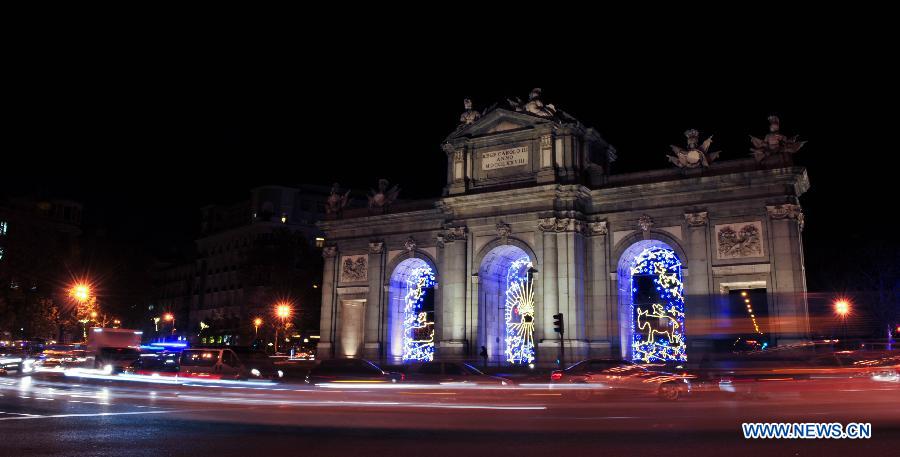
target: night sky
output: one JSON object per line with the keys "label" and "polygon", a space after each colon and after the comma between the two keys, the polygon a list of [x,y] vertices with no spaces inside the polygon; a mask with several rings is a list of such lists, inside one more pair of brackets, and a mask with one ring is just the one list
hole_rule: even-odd
{"label": "night sky", "polygon": [[724,150],[719,160],[750,157],[748,135],[764,136],[769,113],[780,114],[783,134],[799,134],[810,142],[795,158],[808,169],[812,189],[800,199],[806,215],[805,245],[811,289],[828,287],[812,277],[823,269],[842,269],[835,256],[852,254],[860,242],[897,246],[892,224],[897,171],[895,127],[880,112],[896,109],[896,86],[883,54],[877,47],[861,47],[836,38],[767,45],[764,40],[708,51],[673,48],[606,49],[598,42],[572,47],[572,55],[528,52],[511,55],[495,50],[478,53],[478,59],[444,49],[431,53],[376,40],[334,50],[307,43],[277,48],[209,42],[161,47],[150,40],[131,47],[109,44],[88,50],[61,44],[17,67],[8,132],[13,136],[3,151],[0,194],[73,198],[85,202],[88,232],[154,256],[195,238],[201,205],[239,201],[257,184],[336,183],[367,191],[381,176],[403,187],[401,198],[437,197],[445,183],[445,157],[438,146],[457,124],[464,96],[470,96],[478,109],[512,96],[526,97],[531,87],[543,87],[544,99],[598,130],[620,153],[613,172],[671,167],[665,157],[670,144],[684,145],[683,131],[692,127],[714,137],[714,149]]}

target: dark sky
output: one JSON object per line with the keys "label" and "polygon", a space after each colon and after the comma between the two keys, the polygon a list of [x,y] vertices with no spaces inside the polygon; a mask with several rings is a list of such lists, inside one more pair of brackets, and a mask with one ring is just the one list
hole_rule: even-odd
{"label": "dark sky", "polygon": [[381,176],[402,185],[404,198],[439,196],[444,183],[445,158],[438,145],[456,125],[464,96],[471,96],[478,109],[509,96],[525,97],[534,85],[544,88],[544,99],[596,128],[620,153],[613,172],[667,167],[668,144],[683,144],[683,131],[691,127],[713,136],[724,160],[749,156],[747,134],[764,135],[768,113],[780,114],[783,131],[810,140],[796,159],[808,167],[812,188],[802,199],[807,218],[807,257],[820,262],[834,249],[853,250],[851,239],[894,241],[889,221],[896,185],[895,122],[883,113],[897,110],[896,76],[883,41],[869,35],[853,41],[821,29],[818,35],[796,34],[794,42],[751,36],[708,49],[663,40],[647,45],[626,34],[613,41],[587,37],[582,41],[546,44],[546,49],[454,43],[431,49],[414,36],[364,36],[351,44],[328,45],[303,34],[285,42],[216,41],[214,36],[178,43],[151,39],[122,43],[110,39],[55,43],[39,52],[18,54],[8,112],[12,113],[0,171],[0,193],[70,197],[84,201],[92,227],[104,227],[109,237],[154,249],[190,239],[197,228],[200,205],[244,199],[255,184],[338,183],[366,190]]}

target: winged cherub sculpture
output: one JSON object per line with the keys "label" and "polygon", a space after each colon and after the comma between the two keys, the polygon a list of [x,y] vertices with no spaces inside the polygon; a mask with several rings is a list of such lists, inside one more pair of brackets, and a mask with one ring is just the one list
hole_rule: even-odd
{"label": "winged cherub sculpture", "polygon": [[388,189],[389,181],[385,179],[379,179],[378,184],[378,190],[371,189],[368,196],[368,206],[371,211],[379,211],[384,212],[397,198],[401,189],[396,185]]}
{"label": "winged cherub sculpture", "polygon": [[708,137],[703,143],[698,145],[699,133],[696,129],[690,129],[684,133],[687,139],[687,148],[683,148],[670,144],[673,154],[667,154],[667,159],[679,168],[688,168],[709,167],[711,162],[717,159],[721,151],[710,152],[709,149],[712,143],[712,136]]}
{"label": "winged cherub sculpture", "polygon": [[347,190],[345,194],[340,194],[340,188],[338,183],[334,183],[331,189],[331,193],[326,200],[325,210],[326,208],[326,214],[338,214],[348,205],[350,190]]}
{"label": "winged cherub sculpture", "polygon": [[752,146],[750,149],[754,158],[760,163],[770,157],[780,157],[785,163],[789,163],[792,155],[801,149],[806,143],[806,141],[800,141],[798,136],[788,137],[780,133],[780,120],[778,116],[773,115],[768,117],[769,125],[769,133],[762,139],[750,136]]}

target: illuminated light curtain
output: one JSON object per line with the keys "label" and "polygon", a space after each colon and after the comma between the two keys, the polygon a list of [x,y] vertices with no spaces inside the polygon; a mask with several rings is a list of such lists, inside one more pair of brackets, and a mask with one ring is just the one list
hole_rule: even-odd
{"label": "illuminated light curtain", "polygon": [[525,256],[513,261],[507,272],[505,312],[506,334],[506,348],[505,353],[507,361],[514,364],[528,364],[533,362],[535,358],[535,351],[533,334],[534,330],[535,305],[534,301],[533,282],[529,276],[529,270],[533,267],[529,257]]}
{"label": "illuminated light curtain", "polygon": [[434,359],[434,333],[433,310],[424,310],[423,305],[426,295],[435,286],[435,276],[431,268],[427,266],[422,266],[412,270],[406,280],[407,292],[404,300],[403,321],[403,351],[402,360],[407,361],[430,361]]}
{"label": "illuminated light curtain", "polygon": [[631,273],[632,307],[633,324],[632,329],[632,360],[638,362],[686,361],[684,290],[681,261],[673,250],[660,247],[651,247],[644,250],[635,257]]}

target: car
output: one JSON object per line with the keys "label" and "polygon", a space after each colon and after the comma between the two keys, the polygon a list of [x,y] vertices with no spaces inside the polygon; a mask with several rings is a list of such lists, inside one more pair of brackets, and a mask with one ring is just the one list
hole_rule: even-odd
{"label": "car", "polygon": [[109,373],[123,373],[133,363],[140,358],[140,350],[135,348],[125,347],[101,347],[94,354],[93,368],[101,369]]}
{"label": "car", "polygon": [[306,383],[316,385],[331,383],[395,383],[404,380],[404,375],[392,372],[386,372],[372,362],[361,359],[328,359],[320,362],[309,371],[305,379]]}
{"label": "car", "polygon": [[488,375],[469,364],[456,362],[429,361],[413,368],[406,376],[406,381],[417,383],[451,385],[511,385],[511,381],[506,378]]}
{"label": "car", "polygon": [[179,372],[179,353],[175,352],[164,351],[160,352],[142,353],[139,359],[134,362],[125,371],[130,374],[150,376],[177,376]]}
{"label": "car", "polygon": [[14,370],[18,372],[22,370],[24,361],[29,358],[30,354],[26,349],[14,347],[4,347],[0,349],[0,368],[9,371]]}
{"label": "car", "polygon": [[579,362],[563,370],[556,370],[551,373],[551,383],[558,384],[583,384],[591,389],[573,389],[577,399],[586,399],[597,393],[628,392],[653,394],[664,400],[676,400],[691,391],[690,375],[669,373],[662,371],[653,371],[644,366],[618,359],[587,359]]}
{"label": "car", "polygon": [[214,379],[279,379],[283,377],[283,371],[277,369],[271,360],[265,353],[246,347],[236,347],[232,346],[225,348],[207,348],[187,349],[182,352],[179,364],[179,376],[188,377]]}
{"label": "car", "polygon": [[32,366],[35,372],[61,371],[65,369],[82,365],[86,360],[86,356],[85,351],[81,345],[76,344],[65,345],[61,344],[49,345],[45,347],[43,352],[34,362]]}

